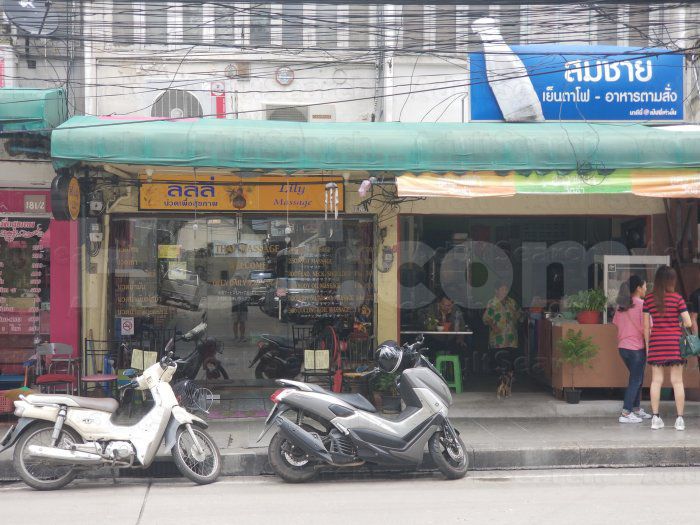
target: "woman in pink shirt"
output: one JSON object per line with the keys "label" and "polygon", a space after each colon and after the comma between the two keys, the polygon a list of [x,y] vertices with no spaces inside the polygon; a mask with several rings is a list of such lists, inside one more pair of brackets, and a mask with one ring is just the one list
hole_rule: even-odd
{"label": "woman in pink shirt", "polygon": [[623,409],[619,418],[619,423],[640,423],[644,419],[648,419],[652,417],[640,407],[642,385],[646,361],[646,346],[644,337],[643,306],[647,288],[646,282],[636,275],[632,275],[629,280],[621,285],[617,300],[617,308],[613,320],[618,329],[618,347],[620,355],[629,371],[629,382],[624,397]]}

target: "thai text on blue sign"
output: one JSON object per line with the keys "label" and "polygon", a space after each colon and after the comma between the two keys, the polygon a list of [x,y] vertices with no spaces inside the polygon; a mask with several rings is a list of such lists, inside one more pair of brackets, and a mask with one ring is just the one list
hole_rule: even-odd
{"label": "thai text on blue sign", "polygon": [[[607,46],[572,46],[525,45],[511,47],[522,61],[541,104],[545,120],[644,121],[650,120],[673,121],[683,120],[683,56],[660,49],[644,49]],[[485,54],[481,53],[470,53],[471,119],[477,121],[491,121],[504,119],[487,79]]]}

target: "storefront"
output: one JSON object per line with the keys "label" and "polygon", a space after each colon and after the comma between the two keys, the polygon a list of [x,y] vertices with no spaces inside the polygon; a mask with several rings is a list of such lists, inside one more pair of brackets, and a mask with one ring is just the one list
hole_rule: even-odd
{"label": "storefront", "polygon": [[33,352],[37,342],[69,343],[77,356],[80,348],[79,331],[78,273],[79,263],[77,256],[77,224],[54,220],[51,216],[49,192],[40,190],[0,190],[0,292],[0,369],[3,375],[15,377],[12,382],[8,376],[6,387],[16,386],[24,382],[24,363]]}
{"label": "storefront", "polygon": [[42,90],[5,88],[0,93],[0,391],[22,385],[25,381],[26,363],[39,341],[69,344],[77,357],[81,347],[79,330],[80,306],[78,292],[79,288],[78,223],[53,220],[50,186],[56,174],[50,161],[49,140],[50,130],[66,120],[66,102],[64,90],[58,89]]}
{"label": "storefront", "polygon": [[[102,222],[109,248],[90,257],[91,270],[85,281],[93,291],[93,308],[84,309],[85,326],[94,339],[111,339],[154,324],[161,330],[187,330],[206,310],[214,336],[224,344],[222,361],[227,374],[240,384],[255,380],[255,367],[247,368],[263,333],[295,336],[295,327],[310,327],[333,311],[345,319],[347,347],[353,333],[364,331],[373,340],[400,339],[402,328],[426,329],[405,318],[406,310],[427,307],[448,291],[435,286],[426,300],[408,296],[441,267],[429,268],[454,246],[470,242],[494,243],[501,252],[521,250],[523,241],[544,243],[544,250],[569,236],[583,248],[621,239],[636,250],[663,254],[668,247],[664,199],[695,197],[700,190],[698,132],[665,130],[632,125],[621,128],[588,124],[308,124],[253,121],[120,122],[84,117],[71,120],[54,133],[52,152],[58,167],[86,167],[94,178],[111,181],[115,189]],[[455,269],[459,293],[475,293],[483,303],[494,293],[487,265],[478,272],[471,266]],[[540,300],[526,305],[543,310],[574,290],[571,283],[560,285],[557,267],[537,274],[545,280]],[[524,285],[533,281],[521,257],[500,259],[517,277],[515,292],[524,306]],[[403,241],[422,242],[429,248],[416,260],[406,260]],[[580,290],[593,285],[592,268],[584,267]],[[268,204],[281,189],[283,209]],[[246,315],[240,318],[239,297],[245,297]],[[318,200],[301,198],[301,192],[318,194]],[[640,235],[647,239],[638,247],[632,242]],[[469,344],[480,346],[477,333]],[[425,271],[420,280],[410,272]],[[292,209],[304,201],[308,209]]]}

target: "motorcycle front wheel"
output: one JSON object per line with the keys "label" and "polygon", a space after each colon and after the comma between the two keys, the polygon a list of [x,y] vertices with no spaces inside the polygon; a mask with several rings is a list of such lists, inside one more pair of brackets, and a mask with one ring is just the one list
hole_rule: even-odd
{"label": "motorcycle front wheel", "polygon": [[[62,488],[75,479],[77,473],[75,468],[71,465],[64,465],[45,459],[33,457],[28,453],[28,446],[37,446],[50,447],[54,424],[47,421],[32,425],[20,438],[15,446],[13,460],[13,465],[16,472],[23,481],[32,488],[39,490],[56,490]],[[56,444],[56,448],[70,449],[72,445],[82,442],[77,433],[68,427],[64,426]]]}
{"label": "motorcycle front wheel", "polygon": [[274,472],[285,481],[291,483],[300,483],[309,481],[315,477],[317,472],[313,463],[305,452],[297,447],[283,436],[279,433],[276,433],[270,442],[268,449],[268,460]]}
{"label": "motorcycle front wheel", "polygon": [[221,457],[219,449],[211,437],[203,430],[193,425],[192,430],[203,451],[201,454],[185,426],[181,426],[177,431],[175,443],[172,450],[172,455],[177,468],[185,477],[198,484],[208,484],[218,480],[221,468]]}
{"label": "motorcycle front wheel", "polygon": [[428,446],[431,457],[439,470],[448,480],[464,478],[468,470],[469,464],[468,454],[465,446],[460,436],[455,432],[454,437],[443,429],[432,435],[429,441]]}

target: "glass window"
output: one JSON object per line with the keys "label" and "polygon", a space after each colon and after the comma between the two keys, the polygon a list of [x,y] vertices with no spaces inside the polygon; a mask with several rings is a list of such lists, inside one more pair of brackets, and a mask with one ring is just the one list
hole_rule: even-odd
{"label": "glass window", "polygon": [[169,6],[168,2],[162,2],[156,1],[154,2],[146,2],[144,5],[145,27],[145,39],[146,43],[157,44],[167,44],[168,40],[168,20]]}
{"label": "glass window", "polygon": [[201,43],[203,36],[203,6],[200,4],[185,4],[183,7],[183,42],[188,43]]}
{"label": "glass window", "polygon": [[271,40],[270,19],[270,4],[257,4],[250,9],[250,44],[262,46],[270,45]]}
{"label": "glass window", "polygon": [[282,23],[283,45],[288,46],[299,47],[303,45],[303,4],[283,4]]}
{"label": "glass window", "polygon": [[113,0],[112,23],[113,43],[120,44],[129,44],[133,43],[134,37],[134,9],[133,2],[120,0]]}
{"label": "glass window", "polygon": [[50,273],[49,220],[39,220],[16,217],[0,217],[0,373],[9,375],[23,374],[24,368],[21,363],[28,358],[27,351],[32,349],[36,338],[48,341],[50,321]]}
{"label": "glass window", "polygon": [[[134,338],[137,342],[148,332],[186,332],[199,323],[204,312],[208,326],[207,336],[214,338],[222,351],[217,357],[227,377],[235,382],[297,376],[305,349],[312,349],[317,342],[311,335],[326,323],[332,323],[340,340],[349,341],[361,334],[368,343],[373,335],[374,292],[372,254],[374,222],[370,219],[350,218],[324,221],[317,218],[292,218],[240,215],[202,218],[120,218],[112,220],[111,230],[113,311],[115,339],[120,338],[121,317],[134,318]],[[261,342],[269,340],[289,348],[284,352],[297,361],[278,369],[264,368],[268,365],[255,360]],[[188,354],[192,346],[179,344],[178,350]],[[208,376],[203,367],[196,373],[199,380]]]}
{"label": "glass window", "polygon": [[316,29],[316,44],[323,49],[337,47],[337,34],[338,30],[337,19],[337,6],[332,4],[318,4],[316,10],[316,16],[317,20]]}

